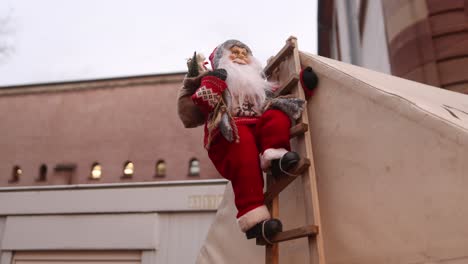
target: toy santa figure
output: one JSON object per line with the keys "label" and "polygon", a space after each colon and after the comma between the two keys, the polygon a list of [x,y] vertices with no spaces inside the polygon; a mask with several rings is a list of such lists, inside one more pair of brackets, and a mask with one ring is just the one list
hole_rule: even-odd
{"label": "toy santa figure", "polygon": [[295,167],[300,159],[297,153],[290,151],[290,127],[301,114],[304,101],[299,99],[287,97],[273,98],[275,84],[265,80],[261,65],[248,46],[237,40],[228,40],[217,47],[209,58],[213,69],[209,72],[200,61],[198,65],[198,76],[187,77],[179,94],[178,109],[180,118],[186,127],[193,127],[204,124],[205,128],[204,144],[209,156],[216,168],[223,177],[231,181],[234,191],[238,225],[248,238],[263,237],[267,242],[277,233],[282,231],[282,223],[277,219],[272,219],[264,202],[262,170],[287,171]]}

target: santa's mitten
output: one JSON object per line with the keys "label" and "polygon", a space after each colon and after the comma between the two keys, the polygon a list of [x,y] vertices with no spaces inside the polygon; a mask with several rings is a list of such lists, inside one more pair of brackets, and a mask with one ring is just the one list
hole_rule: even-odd
{"label": "santa's mitten", "polygon": [[207,73],[207,76],[214,76],[224,81],[227,79],[227,71],[224,69],[216,69],[212,71]]}
{"label": "santa's mitten", "polygon": [[301,71],[300,74],[300,81],[302,86],[304,90],[306,99],[307,99],[313,95],[313,90],[317,87],[318,83],[318,78],[316,74],[312,69],[311,67],[307,67]]}
{"label": "santa's mitten", "polygon": [[213,110],[220,101],[222,96],[223,91],[227,88],[226,82],[220,78],[212,75],[208,75],[202,78],[200,86],[195,92],[192,96],[193,102],[206,114],[212,112]]}
{"label": "santa's mitten", "polygon": [[183,86],[179,95],[182,96],[193,95],[193,94],[200,86],[202,78],[206,76],[206,73],[202,73],[198,76],[194,77],[188,77],[188,75],[186,75],[183,81]]}

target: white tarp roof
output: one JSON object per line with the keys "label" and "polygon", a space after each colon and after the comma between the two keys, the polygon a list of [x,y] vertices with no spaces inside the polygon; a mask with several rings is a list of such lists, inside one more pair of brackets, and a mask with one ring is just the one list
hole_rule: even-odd
{"label": "white tarp roof", "polygon": [[[324,238],[327,263],[339,264],[412,263],[468,263],[468,125],[468,96],[402,79],[310,54],[301,53],[301,65],[312,66],[320,78],[320,84],[314,96],[308,101],[309,129],[313,145],[322,219],[321,231]],[[224,199],[196,263],[264,263],[264,247],[255,246],[254,240],[246,240],[236,225],[232,191],[228,185]],[[280,195],[280,217],[287,229],[304,224],[302,185],[299,178]],[[305,239],[294,240],[280,244],[280,263],[306,263],[309,258]]]}

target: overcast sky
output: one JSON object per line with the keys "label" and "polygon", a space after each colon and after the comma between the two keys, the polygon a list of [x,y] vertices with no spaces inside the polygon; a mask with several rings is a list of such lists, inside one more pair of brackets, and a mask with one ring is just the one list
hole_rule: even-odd
{"label": "overcast sky", "polygon": [[233,38],[241,40],[250,46],[254,53],[263,63],[280,49],[290,35],[297,36],[300,50],[316,53],[317,17],[317,0],[283,0],[257,1],[253,0],[221,1],[193,1],[171,0],[167,1],[143,0],[1,0],[0,9],[0,17],[9,17],[7,41],[15,49],[6,57],[0,57],[0,86],[49,82],[92,79],[147,74],[178,72],[186,70],[185,60],[195,51],[204,53],[207,57],[216,46],[225,40]]}

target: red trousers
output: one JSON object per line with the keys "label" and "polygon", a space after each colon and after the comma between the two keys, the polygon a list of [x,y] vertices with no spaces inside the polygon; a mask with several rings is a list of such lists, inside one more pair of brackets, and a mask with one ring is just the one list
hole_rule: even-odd
{"label": "red trousers", "polygon": [[263,175],[260,165],[259,154],[270,148],[282,148],[290,150],[289,134],[290,124],[289,116],[278,110],[267,110],[255,123],[243,122],[241,117],[236,122],[240,139],[240,143],[228,142],[220,133],[214,138],[208,151],[209,156],[219,173],[225,178],[231,181],[235,196],[235,204],[238,211],[237,218],[258,207],[264,205],[263,186]]}

